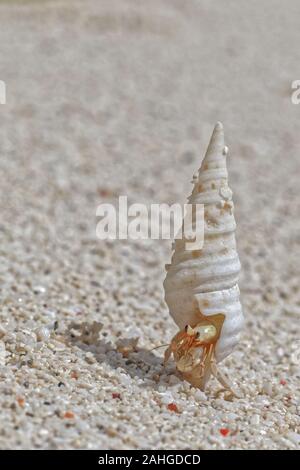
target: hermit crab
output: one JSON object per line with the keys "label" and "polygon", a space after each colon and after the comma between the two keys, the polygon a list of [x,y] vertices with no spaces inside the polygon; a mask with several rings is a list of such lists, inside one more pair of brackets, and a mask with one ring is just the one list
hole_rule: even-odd
{"label": "hermit crab", "polygon": [[198,174],[193,180],[194,186],[192,193],[188,200],[189,204],[202,204],[204,208],[204,242],[201,249],[192,250],[187,248],[184,239],[176,239],[171,263],[166,266],[167,274],[164,282],[165,298],[170,313],[180,330],[174,337],[165,353],[165,362],[173,355],[178,370],[186,380],[203,391],[212,373],[225,388],[237,395],[229,381],[220,371],[217,364],[230,354],[239,341],[243,320],[243,315],[239,298],[238,277],[240,269],[240,263],[236,247],[235,234],[236,225],[233,213],[232,193],[228,185],[228,175],[226,163],[228,149],[224,144],[223,124],[217,123]]}

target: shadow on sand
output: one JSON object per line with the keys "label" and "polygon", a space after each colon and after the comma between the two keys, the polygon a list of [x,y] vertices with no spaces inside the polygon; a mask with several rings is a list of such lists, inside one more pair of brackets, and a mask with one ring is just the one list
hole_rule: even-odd
{"label": "shadow on sand", "polygon": [[78,347],[85,352],[89,352],[93,354],[98,363],[104,362],[112,368],[122,370],[132,378],[137,378],[142,379],[143,383],[139,385],[142,387],[154,387],[155,383],[159,384],[161,374],[175,374],[176,370],[173,364],[163,367],[163,358],[156,355],[153,351],[137,347],[132,351],[125,354],[121,354],[117,346],[109,341],[102,338],[98,339],[95,336],[91,341],[91,338],[85,339],[83,335],[75,337],[71,334],[74,324],[72,323],[68,326],[67,335],[67,339],[68,343]]}

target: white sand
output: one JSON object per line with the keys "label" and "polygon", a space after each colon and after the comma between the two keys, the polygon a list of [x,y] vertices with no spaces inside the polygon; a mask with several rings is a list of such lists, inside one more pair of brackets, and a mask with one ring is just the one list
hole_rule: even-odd
{"label": "white sand", "polygon": [[[0,1],[0,79],[7,83],[7,105],[0,105],[1,271],[0,352],[0,448],[193,448],[197,449],[228,448],[300,448],[300,379],[299,198],[300,107],[290,103],[291,82],[299,78],[300,6],[298,1],[236,0],[68,1]],[[163,350],[149,352],[150,348],[169,341],[176,329],[163,301],[162,282],[171,253],[169,241],[123,241],[101,242],[95,239],[96,207],[102,201],[116,201],[119,194],[128,195],[129,202],[183,202],[191,189],[189,181],[200,163],[214,123],[223,120],[230,153],[229,159],[230,181],[234,193],[238,230],[237,237],[243,269],[240,284],[246,320],[244,335],[237,351],[220,365],[244,394],[244,399],[229,401],[213,379],[205,394],[194,390],[175,375],[173,363],[163,372],[161,364]],[[71,326],[96,320],[104,325],[97,342],[97,333],[84,343],[85,336]],[[138,350],[125,358],[116,349],[118,339],[139,335]],[[49,339],[41,326],[59,324]],[[166,409],[174,401],[180,413]],[[219,432],[222,428],[230,430],[225,437]]]}

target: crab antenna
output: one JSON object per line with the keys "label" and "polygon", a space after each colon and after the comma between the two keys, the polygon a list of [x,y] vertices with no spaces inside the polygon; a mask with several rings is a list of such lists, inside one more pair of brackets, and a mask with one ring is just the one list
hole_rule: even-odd
{"label": "crab antenna", "polygon": [[169,344],[165,344],[158,346],[155,347],[149,350],[149,351],[153,351],[153,350],[168,346],[170,346],[170,342]]}

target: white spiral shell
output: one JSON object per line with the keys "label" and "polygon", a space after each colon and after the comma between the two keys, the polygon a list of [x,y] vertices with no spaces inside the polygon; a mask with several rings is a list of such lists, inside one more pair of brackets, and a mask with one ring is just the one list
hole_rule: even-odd
{"label": "white spiral shell", "polygon": [[165,300],[169,308],[170,313],[179,328],[183,329],[186,324],[194,326],[201,320],[200,313],[206,316],[222,313],[226,316],[216,348],[216,358],[218,362],[230,354],[238,342],[243,323],[243,317],[241,305],[239,299],[238,277],[240,269],[240,264],[235,241],[235,231],[236,225],[233,213],[232,193],[228,185],[228,176],[226,164],[226,156],[229,150],[224,145],[224,135],[222,123],[216,123],[208,148],[197,177],[194,181],[194,188],[189,200],[189,204],[204,204],[204,243],[201,250],[186,250],[185,240],[176,240],[174,244],[174,251],[170,265],[166,266],[167,274],[164,282]]}

